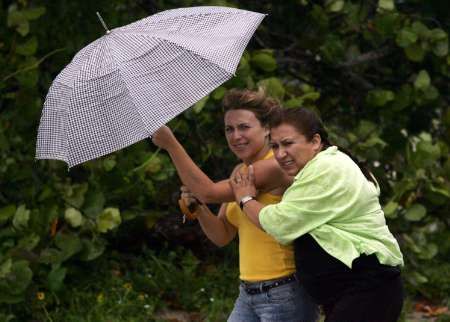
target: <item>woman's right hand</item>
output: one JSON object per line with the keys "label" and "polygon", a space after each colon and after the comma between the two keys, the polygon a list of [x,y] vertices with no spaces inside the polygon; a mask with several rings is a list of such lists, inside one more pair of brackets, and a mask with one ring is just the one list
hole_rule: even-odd
{"label": "woman's right hand", "polygon": [[151,138],[153,143],[157,146],[165,150],[166,150],[171,146],[173,146],[176,139],[173,133],[170,128],[165,125],[164,125],[156,131],[152,136]]}
{"label": "woman's right hand", "polygon": [[181,198],[191,213],[194,213],[198,208],[201,203],[194,195],[189,189],[189,188],[185,186],[181,186],[180,189],[181,194]]}

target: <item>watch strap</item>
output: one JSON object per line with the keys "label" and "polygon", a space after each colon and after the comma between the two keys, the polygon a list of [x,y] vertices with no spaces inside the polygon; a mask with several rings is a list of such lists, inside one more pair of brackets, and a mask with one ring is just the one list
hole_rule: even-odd
{"label": "watch strap", "polygon": [[252,196],[249,195],[242,197],[239,203],[240,209],[243,210],[244,205],[251,200],[255,200],[256,199]]}

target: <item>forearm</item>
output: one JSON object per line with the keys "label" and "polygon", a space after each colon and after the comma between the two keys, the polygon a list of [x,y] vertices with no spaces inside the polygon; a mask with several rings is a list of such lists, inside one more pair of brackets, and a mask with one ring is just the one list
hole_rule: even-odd
{"label": "forearm", "polygon": [[222,247],[228,244],[234,238],[236,234],[236,230],[226,223],[220,217],[215,215],[211,212],[207,206],[203,205],[196,211],[197,218],[203,231],[208,238],[217,246]]}
{"label": "forearm", "polygon": [[173,162],[177,170],[179,176],[184,185],[186,185],[201,201],[208,203],[218,203],[234,201],[232,189],[227,184],[214,182],[196,165],[180,143],[176,140],[167,151]]}
{"label": "forearm", "polygon": [[250,200],[244,204],[243,210],[252,223],[256,226],[261,229],[263,229],[260,223],[259,218],[259,214],[264,205],[259,202],[256,200]]}

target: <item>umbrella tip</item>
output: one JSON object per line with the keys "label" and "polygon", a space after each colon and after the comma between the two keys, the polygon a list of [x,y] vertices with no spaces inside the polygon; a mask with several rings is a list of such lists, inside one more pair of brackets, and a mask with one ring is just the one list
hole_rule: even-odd
{"label": "umbrella tip", "polygon": [[107,35],[108,33],[109,35],[110,31],[107,26],[99,12],[97,10],[96,14],[102,25],[106,31]]}

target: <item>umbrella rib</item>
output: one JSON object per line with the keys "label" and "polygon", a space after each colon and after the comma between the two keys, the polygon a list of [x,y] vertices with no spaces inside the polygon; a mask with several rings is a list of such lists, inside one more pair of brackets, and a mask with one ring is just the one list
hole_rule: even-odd
{"label": "umbrella rib", "polygon": [[[124,75],[122,72],[121,65],[116,59],[114,53],[114,49],[111,49],[113,48],[109,46],[108,42],[105,42],[109,50],[113,53],[112,58],[115,62],[118,67],[118,70],[122,77],[124,85],[135,109],[135,110],[138,114],[140,118],[144,128],[147,130],[147,128],[145,125],[144,119],[137,106],[134,100],[132,95],[130,94],[130,90],[127,83],[126,83]],[[147,135],[150,136],[150,135],[147,131]]]}
{"label": "umbrella rib", "polygon": [[251,14],[255,14],[252,12],[238,9],[240,10],[239,12],[235,11],[222,11],[214,12],[196,13],[181,15],[166,18],[162,17],[161,18],[163,19],[156,19],[158,18],[158,14],[156,14],[150,17],[144,18],[128,25],[124,28],[124,27],[115,28],[116,32],[117,31],[121,29],[127,30],[125,29],[131,29],[135,26],[138,25],[146,20],[150,18],[154,18],[156,20],[150,20],[150,23],[157,23],[166,22],[177,19],[182,18],[196,17],[203,16],[224,15],[224,14],[229,15],[235,15],[244,14],[248,15]]}
{"label": "umbrella rib", "polygon": [[225,69],[224,67],[213,61],[209,60],[203,56],[199,53],[196,52],[190,48],[185,47],[182,45],[166,38],[150,35],[146,33],[138,33],[134,32],[132,33],[136,35],[149,36],[156,39],[161,40],[174,45],[181,49],[185,50],[196,56],[200,57],[202,60],[206,60],[212,64],[216,65],[217,67],[233,76],[236,76],[235,72],[231,72],[231,71]]}

